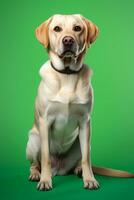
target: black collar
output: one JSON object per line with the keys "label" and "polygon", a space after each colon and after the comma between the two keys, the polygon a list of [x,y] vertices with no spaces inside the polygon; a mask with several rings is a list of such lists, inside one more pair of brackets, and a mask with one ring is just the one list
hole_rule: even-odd
{"label": "black collar", "polygon": [[62,70],[59,70],[55,68],[52,62],[51,61],[51,65],[53,69],[60,73],[67,74],[76,74],[80,72],[82,70],[83,66],[77,71],[73,70],[70,69],[69,66]]}

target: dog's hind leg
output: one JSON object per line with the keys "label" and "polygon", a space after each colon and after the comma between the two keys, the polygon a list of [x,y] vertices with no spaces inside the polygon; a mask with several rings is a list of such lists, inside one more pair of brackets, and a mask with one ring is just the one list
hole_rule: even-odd
{"label": "dog's hind leg", "polygon": [[81,178],[82,178],[82,172],[81,159],[80,159],[77,164],[74,170],[74,174]]}
{"label": "dog's hind leg", "polygon": [[38,131],[36,127],[35,126],[30,130],[29,135],[29,139],[27,143],[26,152],[26,156],[28,160],[29,160],[31,164],[30,169],[30,173],[29,180],[32,181],[39,181],[40,179],[40,139]]}

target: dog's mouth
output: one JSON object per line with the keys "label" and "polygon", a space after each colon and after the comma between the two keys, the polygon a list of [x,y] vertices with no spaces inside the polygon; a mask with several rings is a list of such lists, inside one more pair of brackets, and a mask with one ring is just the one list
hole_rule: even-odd
{"label": "dog's mouth", "polygon": [[60,55],[59,56],[60,58],[69,57],[75,57],[76,55],[76,53],[74,51],[70,50],[66,50]]}

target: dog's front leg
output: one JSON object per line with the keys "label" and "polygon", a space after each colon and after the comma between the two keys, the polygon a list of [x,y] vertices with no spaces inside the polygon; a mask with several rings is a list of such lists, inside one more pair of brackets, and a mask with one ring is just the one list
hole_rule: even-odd
{"label": "dog's front leg", "polygon": [[51,165],[49,153],[49,126],[47,122],[48,121],[46,121],[42,118],[40,118],[39,121],[39,128],[41,140],[41,175],[40,182],[38,184],[37,188],[40,190],[48,190],[52,189],[51,170]]}
{"label": "dog's front leg", "polygon": [[99,185],[95,178],[94,177],[92,170],[90,154],[90,120],[84,120],[84,122],[81,122],[79,128],[80,126],[79,133],[80,146],[81,150],[82,158],[81,162],[82,166],[82,173],[84,185],[84,188],[89,189],[95,189],[99,187]]}

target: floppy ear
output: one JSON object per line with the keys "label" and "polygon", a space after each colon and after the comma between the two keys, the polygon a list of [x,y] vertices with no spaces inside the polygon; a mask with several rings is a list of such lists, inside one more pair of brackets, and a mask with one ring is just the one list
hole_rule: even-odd
{"label": "floppy ear", "polygon": [[44,45],[46,49],[48,47],[49,43],[49,38],[48,31],[49,25],[52,19],[53,18],[50,18],[44,22],[37,28],[35,32],[36,36],[36,37],[40,43]]}
{"label": "floppy ear", "polygon": [[95,41],[97,37],[99,31],[98,27],[89,20],[85,18],[84,17],[84,21],[86,25],[86,39],[87,47],[89,47],[89,45]]}

